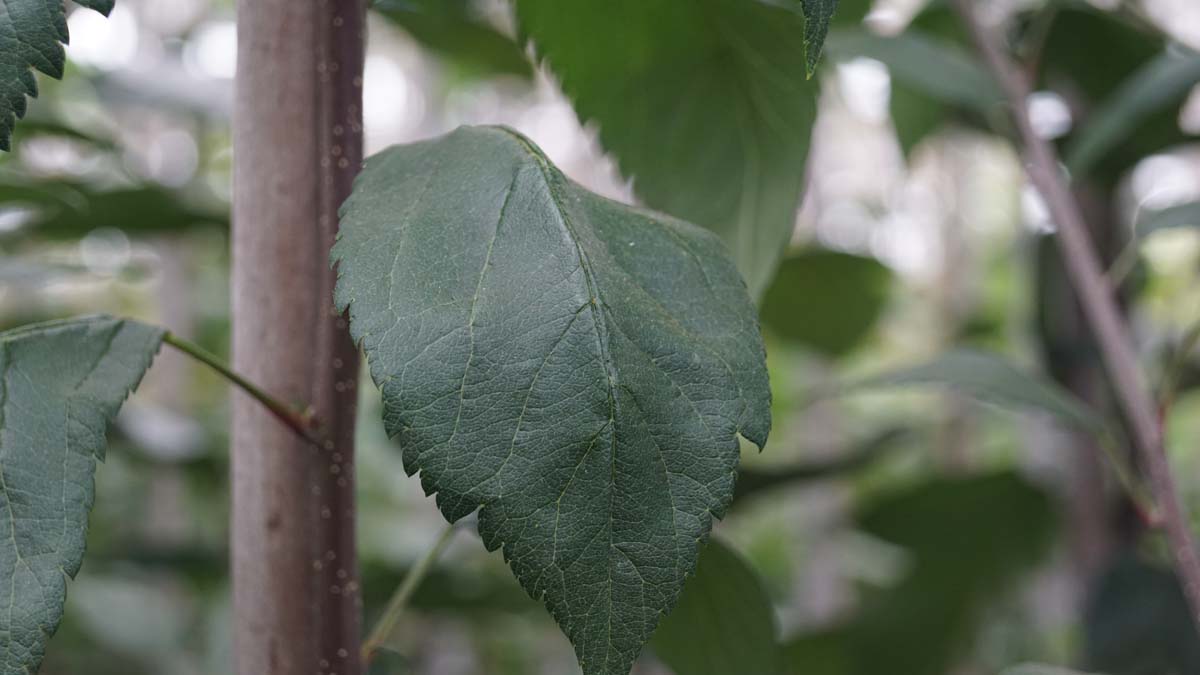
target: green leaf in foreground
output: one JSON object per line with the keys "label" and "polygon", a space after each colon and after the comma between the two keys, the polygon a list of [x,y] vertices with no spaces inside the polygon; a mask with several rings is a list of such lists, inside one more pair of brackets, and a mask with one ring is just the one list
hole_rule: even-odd
{"label": "green leaf in foreground", "polygon": [[822,48],[832,20],[838,8],[838,0],[802,0],[803,11],[805,18],[805,38],[804,42],[806,58],[807,73],[809,77],[814,73],[819,62]]}
{"label": "green leaf in foreground", "polygon": [[782,338],[800,344],[830,357],[837,357],[854,349],[868,335],[887,305],[892,277],[889,269],[875,259],[831,250],[808,249],[786,259],[762,301],[760,315],[766,329]]}
{"label": "green leaf in foreground", "polygon": [[105,316],[33,325],[0,333],[0,543],[0,606],[8,609],[0,614],[0,675],[26,675],[37,670],[47,642],[62,618],[67,579],[78,571],[84,551],[88,516],[94,498],[93,475],[98,461],[104,459],[106,426],[148,368],[162,341],[161,329]]}
{"label": "green leaf in foreground", "polygon": [[748,0],[516,0],[519,27],[558,78],[582,120],[598,123],[600,144],[615,156],[623,173],[633,179],[634,190],[647,205],[713,230],[726,242],[754,297],[766,288],[791,235],[800,198],[811,131],[816,115],[817,83],[808,81],[803,49],[804,19],[796,10]]}
{"label": "green leaf in foreground", "polygon": [[778,675],[783,672],[774,610],[761,580],[749,563],[718,539],[713,539],[701,554],[696,574],[688,580],[677,605],[655,633],[651,646],[657,656],[678,675]]}
{"label": "green leaf in foreground", "polygon": [[[65,53],[62,45],[68,41],[68,33],[64,0],[0,0],[0,150],[8,151],[16,120],[24,116],[27,104],[26,96],[37,97],[38,89],[33,69],[55,78],[62,78],[65,61]],[[79,4],[107,15],[111,10],[115,0],[77,0]]]}
{"label": "green leaf in foreground", "polygon": [[1048,381],[1025,372],[999,355],[981,351],[957,350],[942,354],[933,360],[916,366],[903,368],[856,382],[848,386],[851,391],[875,388],[930,384],[950,386],[982,401],[1003,407],[1049,414],[1084,431],[1103,432],[1106,428],[1106,421],[1097,413],[1064,389]]}
{"label": "green leaf in foreground", "polygon": [[341,233],[331,255],[339,268],[336,303],[350,311],[352,336],[363,345],[374,380],[383,391],[385,429],[399,439],[407,471],[421,473],[422,484],[451,522],[479,509],[479,531],[488,549],[501,548],[517,579],[532,596],[542,600],[573,643],[586,675],[625,675],[662,615],[673,606],[687,575],[695,568],[699,546],[730,501],[739,454],[739,433],[762,447],[769,432],[769,389],[755,312],[740,278],[716,236],[690,224],[598,197],[568,180],[525,138],[504,128],[463,128],[440,138],[384,151],[368,161],[342,211]]}

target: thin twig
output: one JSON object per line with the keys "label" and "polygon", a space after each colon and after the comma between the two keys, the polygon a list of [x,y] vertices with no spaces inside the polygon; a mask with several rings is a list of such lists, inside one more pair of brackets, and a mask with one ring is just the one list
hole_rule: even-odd
{"label": "thin twig", "polygon": [[412,595],[450,541],[457,526],[451,524],[442,533],[431,548],[407,574],[390,599],[385,609],[361,647],[361,658],[364,666],[369,665],[379,649],[385,646]]}
{"label": "thin twig", "polygon": [[187,355],[207,365],[231,383],[238,387],[260,403],[280,421],[305,440],[320,447],[322,439],[318,433],[318,424],[313,416],[306,412],[301,412],[275,398],[238,374],[217,357],[196,344],[168,331],[163,337],[163,341]]}
{"label": "thin twig", "polygon": [[976,16],[972,0],[954,0],[954,4],[978,49],[1004,92],[1023,147],[1027,172],[1044,199],[1058,229],[1056,238],[1067,272],[1089,322],[1115,390],[1115,395],[1130,423],[1134,442],[1150,481],[1163,527],[1196,625],[1200,627],[1200,556],[1181,504],[1163,442],[1161,425],[1154,400],[1144,380],[1129,331],[1119,311],[1114,291],[1105,277],[1079,206],[1071,192],[1055,149],[1034,131],[1026,107],[1031,92],[1030,83]]}

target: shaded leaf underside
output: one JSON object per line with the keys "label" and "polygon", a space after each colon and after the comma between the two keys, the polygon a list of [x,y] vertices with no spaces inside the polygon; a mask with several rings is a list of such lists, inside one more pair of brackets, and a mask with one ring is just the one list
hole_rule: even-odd
{"label": "shaded leaf underside", "polygon": [[150,364],[161,343],[162,330],[138,323],[103,317],[40,324],[0,334],[0,675],[24,675],[35,672],[44,654],[45,645],[62,618],[67,579],[78,571],[84,551],[88,515],[94,499],[93,475],[98,461],[104,458],[106,426]]}
{"label": "shaded leaf underside", "polygon": [[503,128],[464,128],[438,139],[387,150],[369,161],[343,211],[340,239],[332,251],[339,268],[337,304],[350,309],[352,334],[365,348],[373,377],[383,391],[386,430],[399,438],[407,471],[421,473],[422,484],[451,522],[480,508],[479,531],[488,549],[500,548],[523,588],[543,601],[575,646],[585,674],[625,674],[696,564],[698,547],[731,498],[739,452],[738,433],[762,446],[769,430],[769,390],[755,314],[740,278],[715,236],[686,223],[603,199],[568,181],[524,138]]}

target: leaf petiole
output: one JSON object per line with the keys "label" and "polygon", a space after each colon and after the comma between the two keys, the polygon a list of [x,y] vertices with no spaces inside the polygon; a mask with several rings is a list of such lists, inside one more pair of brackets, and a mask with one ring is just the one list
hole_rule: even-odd
{"label": "leaf petiole", "polygon": [[407,574],[390,599],[385,609],[363,644],[361,650],[361,658],[364,666],[370,664],[378,650],[385,645],[414,592],[449,543],[456,528],[456,524],[450,524],[437,539],[432,547]]}
{"label": "leaf petiole", "polygon": [[234,371],[217,357],[196,344],[173,333],[167,331],[163,337],[163,342],[170,345],[183,353],[208,366],[263,405],[269,412],[303,439],[318,446],[322,445],[318,432],[319,425],[310,411],[301,412],[275,398]]}

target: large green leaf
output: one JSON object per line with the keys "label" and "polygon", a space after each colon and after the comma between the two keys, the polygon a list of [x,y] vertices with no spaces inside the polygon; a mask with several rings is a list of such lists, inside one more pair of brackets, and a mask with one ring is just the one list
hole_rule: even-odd
{"label": "large green leaf", "polygon": [[502,33],[472,12],[471,3],[467,0],[379,0],[372,5],[375,10],[407,32],[422,45],[473,73],[484,75],[510,75],[526,78],[532,77],[532,68],[524,52],[515,40]]}
{"label": "large green leaf", "polygon": [[633,179],[635,192],[648,205],[716,231],[728,246],[754,297],[766,288],[792,231],[800,196],[818,89],[816,83],[808,82],[803,48],[804,18],[796,11],[751,0],[516,0],[519,27],[560,80],[582,120],[598,123],[601,144],[617,158],[622,171]]}
{"label": "large green leaf", "polygon": [[987,352],[963,349],[945,353],[932,360],[915,366],[902,368],[851,384],[849,390],[881,387],[922,385],[946,385],[991,404],[1012,409],[1046,413],[1082,430],[1102,433],[1107,428],[1104,419],[1094,410],[1065,390],[1051,382],[1023,371],[1000,355]]}
{"label": "large green leaf", "polygon": [[[16,119],[23,117],[26,110],[26,96],[36,97],[38,91],[33,69],[56,78],[62,77],[66,58],[62,44],[67,42],[68,36],[64,0],[0,0],[0,150],[8,150]],[[107,15],[113,7],[115,0],[77,0],[79,4]]]}
{"label": "large green leaf", "polygon": [[868,335],[887,305],[892,277],[889,269],[875,259],[831,250],[808,249],[786,259],[763,299],[760,314],[764,326],[772,333],[831,357],[840,356],[852,350]]}
{"label": "large green leaf", "polygon": [[373,378],[383,391],[386,431],[399,438],[407,471],[417,472],[447,519],[454,522],[479,508],[479,531],[488,549],[501,548],[515,575],[532,597],[542,599],[573,643],[586,675],[624,675],[696,564],[698,547],[731,499],[739,452],[738,433],[762,447],[769,431],[769,390],[755,310],[735,269],[716,236],[688,223],[600,198],[568,180],[526,138],[504,128],[463,128],[438,139],[390,149],[369,160],[343,210],[341,233],[332,255],[339,267],[336,304],[350,311],[352,333],[366,352]]}
{"label": "large green leaf", "polygon": [[150,364],[162,341],[162,329],[103,316],[34,325],[0,333],[0,543],[0,606],[8,609],[0,613],[0,675],[27,675],[37,670],[48,640],[62,619],[67,579],[78,571],[84,551],[88,516],[94,498],[93,475],[98,461],[104,458],[106,426]]}
{"label": "large green leaf", "polygon": [[655,633],[651,646],[658,657],[678,675],[778,675],[783,672],[774,609],[761,580],[749,563],[719,540],[713,539],[703,551],[695,576],[688,580],[676,607]]}

